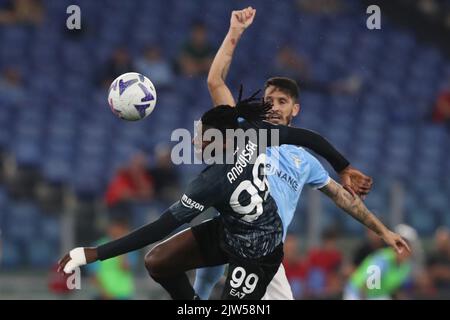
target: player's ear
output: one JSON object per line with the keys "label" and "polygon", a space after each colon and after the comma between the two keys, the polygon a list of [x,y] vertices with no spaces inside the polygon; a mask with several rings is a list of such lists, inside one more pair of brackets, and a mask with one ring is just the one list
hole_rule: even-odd
{"label": "player's ear", "polygon": [[292,115],[293,117],[297,116],[300,111],[300,105],[301,104],[298,103],[294,104]]}

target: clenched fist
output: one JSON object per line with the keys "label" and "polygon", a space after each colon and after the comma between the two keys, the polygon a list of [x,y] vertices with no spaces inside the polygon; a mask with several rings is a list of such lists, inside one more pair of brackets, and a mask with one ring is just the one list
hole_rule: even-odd
{"label": "clenched fist", "polygon": [[232,11],[230,22],[230,28],[235,30],[244,31],[247,27],[251,25],[255,16],[256,12],[256,10],[251,7],[247,7],[247,8],[242,10]]}

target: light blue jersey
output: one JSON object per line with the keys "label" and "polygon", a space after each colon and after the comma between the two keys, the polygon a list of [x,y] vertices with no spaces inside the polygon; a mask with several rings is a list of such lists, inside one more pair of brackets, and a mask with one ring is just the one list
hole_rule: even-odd
{"label": "light blue jersey", "polygon": [[[302,190],[305,184],[313,188],[320,188],[324,186],[328,183],[330,178],[328,173],[316,158],[302,148],[291,145],[283,145],[279,147],[269,147],[266,152],[268,156],[266,164],[266,172],[271,195],[274,199],[278,207],[278,212],[283,224],[283,242],[286,236],[288,227],[292,221],[299,199]],[[194,287],[197,294],[203,299],[208,299],[214,286],[219,280],[223,274],[225,269],[224,265],[220,266],[197,269],[196,277]]]}
{"label": "light blue jersey", "polygon": [[299,199],[302,190],[305,184],[315,189],[323,187],[328,183],[330,178],[328,173],[317,159],[301,147],[290,145],[283,145],[279,147],[271,147],[267,149],[267,153],[268,157],[266,166],[267,170],[267,178],[269,182],[270,194],[274,198],[277,205],[279,214],[283,223],[283,241],[286,236],[288,227],[292,221]]}

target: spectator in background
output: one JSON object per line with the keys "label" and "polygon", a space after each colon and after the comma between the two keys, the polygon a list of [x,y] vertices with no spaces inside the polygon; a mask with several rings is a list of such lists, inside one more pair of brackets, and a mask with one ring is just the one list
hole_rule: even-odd
{"label": "spectator in background", "polygon": [[132,156],[131,160],[127,166],[119,170],[110,183],[107,188],[105,199],[107,206],[111,209],[112,213],[124,214],[129,212],[129,205],[135,202],[140,201],[145,202],[153,199],[154,191],[154,182],[152,176],[149,174],[147,164],[147,154],[140,152]]}
{"label": "spectator in background", "polygon": [[[405,250],[400,254],[396,253],[393,248],[384,248],[376,251],[367,257],[350,278],[349,282],[344,291],[344,300],[363,300],[361,299],[378,300],[393,299],[395,296],[409,280],[411,276],[410,253]],[[378,267],[380,271],[379,274],[381,278],[379,287],[367,287],[368,276],[373,275],[371,271],[370,267]]]}
{"label": "spectator in background", "polygon": [[150,46],[145,49],[143,54],[136,62],[136,67],[137,71],[146,76],[149,77],[158,89],[162,88],[166,88],[172,85],[174,81],[174,76],[171,65],[165,60],[162,57],[160,48],[156,46]]}
{"label": "spectator in background", "polygon": [[427,260],[429,276],[430,276],[432,283],[437,292],[437,297],[448,299],[450,298],[450,230],[444,227],[438,229],[435,234],[433,252],[429,256]]}
{"label": "spectator in background", "polygon": [[[279,49],[276,56],[275,71],[278,74],[282,74],[287,77],[297,79],[301,78],[303,82],[311,78],[311,74],[310,65],[306,58],[296,52],[293,48],[288,45],[285,45]],[[304,84],[299,81],[301,85],[303,89]]]}
{"label": "spectator in background", "polygon": [[180,187],[179,180],[179,174],[171,159],[171,151],[168,145],[160,145],[156,146],[155,151],[155,165],[149,172],[153,179],[154,183],[155,194],[157,199],[163,202],[171,203],[178,199],[179,191]]}
{"label": "spectator in background", "polygon": [[303,11],[314,14],[320,14],[329,15],[336,14],[340,13],[343,9],[343,2],[340,0],[297,0],[297,4],[300,11]]}
{"label": "spectator in background", "polygon": [[436,16],[439,12],[439,7],[438,3],[434,0],[419,0],[417,4],[418,9],[423,13],[427,15]]}
{"label": "spectator in background", "polygon": [[446,9],[444,24],[447,29],[450,30],[450,4],[447,4],[447,11]]}
{"label": "spectator in background", "polygon": [[299,299],[303,298],[305,289],[305,283],[307,271],[307,266],[306,262],[302,258],[298,246],[299,241],[297,237],[292,234],[288,234],[284,242],[284,255],[283,264],[287,278],[291,287],[294,299]]}
{"label": "spectator in background", "polygon": [[25,96],[25,92],[23,86],[22,76],[20,72],[16,69],[12,67],[6,67],[3,72],[0,79],[0,100],[6,104],[15,104],[19,103],[23,100]]}
{"label": "spectator in background", "polygon": [[193,24],[189,40],[182,47],[178,60],[178,66],[181,74],[189,77],[196,76],[206,75],[212,62],[213,56],[213,50],[207,39],[207,31],[206,26],[202,23],[197,22]]}
{"label": "spectator in background", "polygon": [[322,243],[320,247],[311,249],[308,254],[307,260],[308,264],[308,289],[312,297],[329,299],[338,298],[341,292],[342,286],[342,280],[340,274],[340,269],[343,261],[342,254],[337,244],[339,233],[333,228],[327,228],[322,235]]}
{"label": "spectator in background", "polygon": [[[346,300],[359,300],[366,299],[373,300],[401,298],[405,298],[408,286],[413,282],[413,265],[412,260],[414,251],[403,250],[399,253],[389,246],[376,251],[364,259],[350,278],[344,290],[344,294],[343,298]],[[394,230],[403,237],[410,245],[418,240],[417,232],[412,227],[405,225],[398,225]],[[369,280],[369,276],[374,279],[375,272],[381,277],[378,281]],[[368,282],[374,286],[367,286]]]}
{"label": "spectator in background", "polygon": [[35,26],[39,26],[43,22],[44,16],[44,8],[40,0],[12,0],[7,2],[6,6],[0,10],[0,24],[18,24]]}
{"label": "spectator in background", "polygon": [[434,109],[432,115],[432,120],[434,123],[447,125],[450,130],[450,85],[439,94],[436,102],[435,103]]}
{"label": "spectator in background", "polygon": [[367,228],[366,235],[366,240],[358,246],[353,256],[353,264],[355,267],[361,264],[364,259],[372,253],[381,248],[385,247],[383,240],[376,234],[372,231],[368,229]]}
{"label": "spectator in background", "polygon": [[107,63],[105,67],[102,83],[104,86],[109,87],[113,80],[122,74],[129,72],[131,72],[133,67],[131,58],[127,49],[122,47],[116,49],[110,59]]}
{"label": "spectator in background", "polygon": [[[127,254],[103,261],[99,261],[89,266],[89,271],[92,277],[92,281],[97,289],[97,293],[96,298],[101,300],[112,299],[132,299],[135,294],[135,286],[132,269],[136,266],[138,258],[137,252],[131,252]],[[115,218],[115,219],[111,221],[107,229],[107,235],[95,244],[97,246],[102,244],[122,237],[129,233],[130,229],[127,220]]]}
{"label": "spectator in background", "polygon": [[2,262],[2,232],[0,228],[0,266]]}
{"label": "spectator in background", "polygon": [[275,74],[283,75],[283,76],[295,79],[299,84],[301,89],[307,91],[315,91],[328,94],[356,94],[360,90],[361,84],[361,80],[356,76],[349,76],[348,78],[331,81],[321,81],[314,79],[313,73],[309,61],[303,56],[296,52],[293,48],[288,45],[284,45],[278,52],[276,56],[275,66],[273,72]]}
{"label": "spectator in background", "polygon": [[348,279],[355,270],[364,260],[367,257],[374,252],[384,247],[385,247],[383,240],[372,231],[370,230],[366,230],[366,240],[358,245],[353,253],[350,261],[346,261],[343,266],[342,270],[342,274],[343,278]]}

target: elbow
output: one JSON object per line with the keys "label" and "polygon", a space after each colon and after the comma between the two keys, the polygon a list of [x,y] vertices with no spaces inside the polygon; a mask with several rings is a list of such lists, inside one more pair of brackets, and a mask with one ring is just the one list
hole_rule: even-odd
{"label": "elbow", "polygon": [[219,87],[223,85],[224,85],[224,81],[222,79],[209,75],[208,74],[207,83],[207,84],[209,91],[213,91]]}
{"label": "elbow", "polygon": [[164,272],[167,270],[167,266],[165,264],[164,252],[163,247],[162,245],[156,245],[151,251],[147,253],[144,260],[145,262],[145,266],[149,274],[152,278],[157,278],[163,276],[164,276]]}

